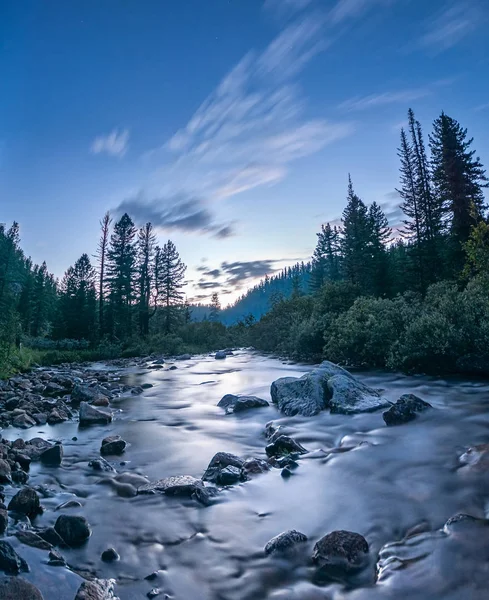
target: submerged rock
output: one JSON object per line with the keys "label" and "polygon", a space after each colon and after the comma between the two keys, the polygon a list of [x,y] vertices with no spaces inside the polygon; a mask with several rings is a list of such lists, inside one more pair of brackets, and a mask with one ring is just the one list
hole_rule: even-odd
{"label": "submerged rock", "polygon": [[54,528],[56,532],[68,546],[77,546],[82,544],[91,536],[91,531],[87,521],[83,516],[61,515],[57,518]]}
{"label": "submerged rock", "polygon": [[35,490],[29,487],[24,487],[11,499],[8,506],[8,510],[23,514],[32,519],[42,512],[39,497]]}
{"label": "submerged rock", "polygon": [[302,454],[307,453],[307,450],[299,443],[292,438],[284,435],[280,435],[275,441],[267,445],[265,449],[267,456],[272,457],[291,454]]}
{"label": "submerged rock", "polygon": [[268,463],[264,460],[257,458],[252,458],[245,459],[243,466],[243,474],[247,477],[252,476],[250,475],[260,474],[270,470]]}
{"label": "submerged rock", "polygon": [[123,453],[126,447],[126,443],[119,435],[115,435],[104,438],[102,441],[100,452],[103,455],[119,455]]}
{"label": "submerged rock", "polygon": [[61,464],[63,456],[63,447],[61,444],[57,444],[42,452],[39,458],[42,463],[49,466],[58,466]]}
{"label": "submerged rock", "polygon": [[96,580],[83,582],[78,590],[74,600],[120,600],[115,595],[114,591],[115,585],[115,580],[111,579],[107,580],[95,579]]}
{"label": "submerged rock", "polygon": [[120,559],[120,557],[116,550],[113,548],[108,548],[108,549],[102,552],[101,559],[105,562],[111,562],[116,561]]}
{"label": "submerged rock", "polygon": [[328,361],[324,361],[321,365],[299,378],[287,377],[274,381],[271,386],[271,396],[273,401],[284,414],[291,416],[298,414],[305,416],[312,416],[329,407],[331,412],[349,414],[372,411],[390,406],[389,402],[382,398],[379,392],[367,386],[359,381],[343,368]]}
{"label": "submerged rock", "polygon": [[266,400],[253,396],[244,395],[240,396],[231,394],[226,394],[219,402],[217,406],[225,409],[226,413],[235,412],[239,412],[250,408],[265,407],[270,405]]}
{"label": "submerged rock", "polygon": [[16,553],[11,544],[4,540],[0,540],[0,570],[10,574],[17,574],[21,571],[29,572],[29,568],[25,560]]}
{"label": "submerged rock", "polygon": [[345,571],[354,571],[365,566],[368,559],[369,545],[363,536],[354,532],[339,530],[326,535],[315,544],[312,557],[314,563],[323,569],[333,568]]}
{"label": "submerged rock", "polygon": [[103,458],[99,458],[91,461],[87,465],[96,471],[111,472],[116,472],[116,470],[108,461]]}
{"label": "submerged rock", "polygon": [[413,394],[404,394],[399,398],[395,404],[390,407],[387,411],[383,413],[383,419],[388,426],[406,423],[415,419],[417,414],[431,407],[431,405]]}
{"label": "submerged rock", "polygon": [[296,530],[289,530],[279,534],[271,539],[265,546],[265,554],[271,554],[277,552],[283,552],[289,550],[298,544],[304,542],[308,539],[306,535]]}
{"label": "submerged rock", "polygon": [[[242,470],[244,463],[242,459],[235,455],[224,452],[217,452],[211,460],[202,478],[202,480],[223,485],[229,485],[238,481],[241,477]],[[230,467],[236,471],[225,471]]]}
{"label": "submerged rock", "polygon": [[44,600],[43,596],[39,590],[31,583],[20,577],[11,577],[11,578],[0,581],[0,600]]}
{"label": "submerged rock", "polygon": [[79,422],[80,426],[86,426],[94,424],[109,424],[112,420],[112,415],[105,411],[95,408],[91,406],[85,402],[81,402],[79,410]]}
{"label": "submerged rock", "polygon": [[173,476],[151,483],[142,486],[138,488],[138,494],[143,494],[162,493],[166,495],[189,497],[194,497],[200,502],[204,504],[208,503],[215,492],[213,488],[206,487],[202,480],[186,475],[182,476]]}

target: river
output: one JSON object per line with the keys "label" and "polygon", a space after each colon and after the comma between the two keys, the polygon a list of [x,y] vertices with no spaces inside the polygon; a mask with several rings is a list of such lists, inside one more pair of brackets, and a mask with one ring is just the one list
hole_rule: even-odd
{"label": "river", "polygon": [[[66,561],[78,571],[117,581],[116,591],[121,600],[144,598],[152,588],[160,589],[160,597],[178,600],[380,600],[387,599],[466,600],[487,598],[489,583],[489,528],[463,522],[448,536],[441,531],[446,520],[460,512],[485,518],[489,491],[487,472],[460,468],[458,458],[467,447],[489,441],[488,382],[371,372],[357,373],[369,386],[385,389],[385,396],[394,402],[402,393],[414,393],[434,406],[408,425],[386,427],[381,411],[351,416],[324,412],[314,417],[283,417],[273,405],[228,415],[215,405],[227,393],[251,394],[270,400],[270,382],[282,376],[300,376],[312,367],[285,363],[253,353],[239,352],[221,361],[205,356],[179,362],[177,370],[147,370],[135,365],[120,372],[123,380],[133,385],[154,384],[140,396],[124,398],[111,407],[116,410],[114,421],[109,426],[94,426],[81,430],[74,421],[20,431],[9,428],[1,434],[7,439],[41,437],[63,441],[64,455],[62,466],[55,469],[32,463],[30,485],[45,486],[44,515],[36,519],[36,526],[50,526],[59,514],[55,506],[76,497],[83,506],[66,512],[85,515],[92,528],[92,537],[82,548],[62,551]],[[216,451],[266,458],[264,426],[271,419],[308,450],[290,478],[283,478],[278,468],[221,491],[209,507],[190,499],[151,496],[121,497],[107,475],[88,469],[87,462],[99,455],[101,438],[118,433],[129,444],[119,461],[111,461],[118,470],[136,472],[155,480],[174,475],[201,476]],[[325,534],[340,529],[358,532],[368,539],[371,563],[360,573],[345,581],[320,581],[310,559],[314,543]],[[32,571],[26,575],[49,600],[72,600],[81,578],[64,567],[48,567],[43,553],[12,540],[17,551],[29,562]],[[298,529],[310,539],[293,557],[265,556],[263,549],[269,539],[287,529]],[[107,547],[115,547],[121,559],[107,564],[99,558]],[[420,532],[403,543],[398,543],[416,526]],[[381,578],[377,581],[379,553],[383,547]],[[158,570],[153,582],[144,578]]]}

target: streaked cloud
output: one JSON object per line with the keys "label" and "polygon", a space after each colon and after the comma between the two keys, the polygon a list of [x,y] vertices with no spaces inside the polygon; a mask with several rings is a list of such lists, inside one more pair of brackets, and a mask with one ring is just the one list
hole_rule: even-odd
{"label": "streaked cloud", "polygon": [[227,74],[191,117],[185,126],[180,129],[162,146],[148,154],[149,159],[162,162],[157,176],[176,190],[184,190],[188,193],[198,190],[199,195],[211,200],[220,200],[262,186],[270,186],[283,180],[296,160],[315,153],[330,144],[353,133],[353,125],[349,122],[306,117],[306,101],[296,78],[316,55],[327,47],[328,43],[325,13],[313,8],[303,12],[283,29],[262,52],[251,51]]}
{"label": "streaked cloud", "polygon": [[134,197],[126,199],[113,211],[117,214],[128,213],[140,227],[147,222],[151,222],[154,227],[162,231],[178,231],[212,235],[217,238],[223,239],[234,235],[233,223],[221,223],[217,222],[214,214],[205,201],[198,197],[189,197],[181,194],[170,197],[163,197],[153,198],[149,200],[145,198],[144,194],[140,194]]}
{"label": "streaked cloud", "polygon": [[425,24],[426,33],[423,34],[419,40],[418,45],[429,50],[434,53],[438,53],[450,49],[468,36],[480,23],[481,10],[482,4],[475,0],[457,0],[449,3],[442,11],[437,14]]}
{"label": "streaked cloud", "polygon": [[375,8],[377,8],[382,5],[388,5],[396,0],[337,0],[337,1],[332,8],[329,14],[330,21],[334,24],[338,24],[344,21],[357,18],[361,16],[369,10]]}
{"label": "streaked cloud", "polygon": [[91,153],[96,154],[105,153],[112,156],[123,157],[127,151],[129,143],[129,131],[126,129],[115,129],[107,135],[103,135],[96,137],[92,144],[90,149]]}
{"label": "streaked cloud", "polygon": [[424,87],[420,88],[408,89],[403,90],[386,92],[359,97],[351,98],[341,103],[337,108],[347,111],[360,111],[385,106],[390,104],[405,103],[429,96],[433,93],[431,87]]}

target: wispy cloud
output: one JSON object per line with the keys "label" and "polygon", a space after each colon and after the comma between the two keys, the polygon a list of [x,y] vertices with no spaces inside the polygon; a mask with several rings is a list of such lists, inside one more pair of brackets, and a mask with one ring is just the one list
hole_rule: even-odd
{"label": "wispy cloud", "polygon": [[217,222],[215,216],[205,201],[197,197],[189,197],[181,194],[170,197],[146,199],[143,193],[136,196],[125,200],[113,211],[117,214],[122,214],[126,212],[133,218],[138,225],[142,225],[147,222],[151,222],[154,227],[162,231],[176,231],[209,234],[217,238],[222,239],[232,236],[234,232],[233,223],[224,224]]}
{"label": "wispy cloud", "polygon": [[425,24],[426,33],[423,34],[419,40],[418,45],[429,50],[434,53],[439,53],[453,47],[469,35],[480,23],[481,4],[476,0],[457,0],[451,2],[444,10],[435,15]]}
{"label": "wispy cloud", "polygon": [[105,153],[112,156],[123,157],[127,152],[129,141],[129,131],[126,129],[114,129],[111,133],[96,137],[91,146],[90,151],[95,154]]}
{"label": "wispy cloud", "polygon": [[484,103],[480,105],[476,106],[474,110],[478,112],[481,111],[489,110],[489,101],[488,103]]}
{"label": "wispy cloud", "polygon": [[310,119],[305,117],[306,103],[296,78],[317,53],[322,51],[328,44],[324,13],[312,10],[304,13],[288,24],[262,52],[249,52],[220,83],[196,111],[185,126],[177,131],[164,145],[151,153],[151,159],[161,161],[165,166],[159,169],[159,177],[166,182],[170,182],[176,189],[199,190],[199,194],[211,200],[226,198],[265,185],[273,185],[286,177],[292,163],[300,158],[317,152],[329,144],[351,134],[354,126],[348,121],[333,122],[325,119]]}
{"label": "wispy cloud", "polygon": [[410,102],[431,95],[433,90],[429,87],[424,87],[420,88],[408,89],[403,90],[386,92],[359,97],[351,98],[341,103],[337,108],[347,111],[359,111],[383,106],[391,104]]}
{"label": "wispy cloud", "polygon": [[370,9],[372,9],[381,5],[386,5],[396,0],[337,0],[336,4],[332,8],[329,15],[330,20],[333,24],[337,24],[347,20],[357,18]]}
{"label": "wispy cloud", "polygon": [[290,17],[296,13],[301,11],[308,7],[314,0],[265,0],[263,7],[264,11],[270,13],[275,17],[282,18]]}

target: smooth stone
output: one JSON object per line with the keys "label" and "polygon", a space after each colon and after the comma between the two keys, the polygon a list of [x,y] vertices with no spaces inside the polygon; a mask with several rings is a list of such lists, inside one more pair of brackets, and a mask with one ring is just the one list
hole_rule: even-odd
{"label": "smooth stone", "polygon": [[44,600],[44,598],[40,591],[31,583],[20,577],[14,577],[0,581],[0,600]]}
{"label": "smooth stone", "polygon": [[271,539],[265,546],[265,554],[271,554],[275,552],[284,552],[294,547],[300,543],[306,542],[308,538],[306,535],[296,530],[289,530],[279,534]]}
{"label": "smooth stone", "polygon": [[25,560],[16,553],[11,544],[4,540],[0,540],[0,570],[10,574],[17,574],[21,571],[29,572],[29,568]]}
{"label": "smooth stone", "polygon": [[383,413],[383,419],[388,426],[399,425],[409,422],[415,419],[417,414],[431,408],[431,405],[413,394],[404,394],[399,398],[395,404],[390,407],[387,411]]}
{"label": "smooth stone", "polygon": [[265,449],[267,456],[273,457],[290,454],[303,454],[308,451],[299,443],[289,436],[281,435],[273,442],[267,445]]}
{"label": "smooth stone", "polygon": [[36,421],[31,417],[28,415],[24,413],[17,416],[13,419],[12,424],[15,427],[23,429],[27,429],[32,427],[36,425]]}
{"label": "smooth stone", "polygon": [[138,488],[138,494],[143,494],[162,493],[166,495],[189,497],[194,497],[200,502],[204,504],[208,504],[212,495],[214,494],[214,490],[205,486],[202,480],[186,475],[182,476],[173,476],[151,483],[142,486]]}
{"label": "smooth stone", "polygon": [[205,481],[209,481],[215,483],[219,483],[219,480],[222,470],[230,466],[234,467],[240,470],[243,467],[244,461],[236,455],[224,452],[217,452],[211,460],[202,478]]}
{"label": "smooth stone", "polygon": [[11,468],[9,464],[6,460],[2,459],[0,459],[0,484],[6,484],[11,483]]}
{"label": "smooth stone", "polygon": [[23,514],[32,519],[42,512],[39,497],[35,490],[29,487],[24,487],[11,499],[8,506],[8,510]]}
{"label": "smooth stone", "polygon": [[111,562],[116,561],[120,559],[120,557],[116,550],[113,548],[108,548],[108,549],[102,552],[101,559],[105,562]]}
{"label": "smooth stone", "polygon": [[8,513],[6,509],[2,508],[0,508],[0,535],[2,535],[6,531],[8,524]]}
{"label": "smooth stone", "polygon": [[96,471],[111,472],[116,472],[115,468],[106,460],[103,458],[99,458],[91,461],[87,465]]}
{"label": "smooth stone", "polygon": [[369,546],[367,542],[363,536],[357,533],[343,530],[338,530],[330,533],[323,537],[315,544],[312,557],[313,562],[323,569],[332,568],[339,569],[343,571],[353,571],[361,568],[365,565],[368,558]]}
{"label": "smooth stone", "polygon": [[52,549],[49,553],[49,559],[48,564],[51,566],[59,566],[61,567],[66,566],[66,561],[62,555],[58,552],[56,550]]}
{"label": "smooth stone", "polygon": [[222,351],[218,351],[217,353],[216,351],[214,358],[217,360],[221,360],[226,359],[227,355],[226,352]]}
{"label": "smooth stone", "polygon": [[269,404],[266,400],[253,396],[244,395],[240,396],[231,394],[226,394],[219,402],[217,406],[225,409],[227,413],[234,412],[240,412],[251,408],[264,407],[269,406]]}
{"label": "smooth stone", "polygon": [[68,546],[77,546],[82,544],[91,536],[91,531],[87,521],[83,516],[60,515],[55,522],[54,529]]}
{"label": "smooth stone", "polygon": [[81,402],[79,409],[79,422],[80,426],[86,426],[94,424],[109,424],[112,420],[112,414],[109,413],[91,406],[85,402]]}
{"label": "smooth stone", "polygon": [[24,544],[41,550],[50,550],[53,545],[46,541],[40,536],[32,531],[26,530],[20,530],[15,533],[17,538]]}
{"label": "smooth stone", "polygon": [[115,435],[104,438],[102,441],[100,452],[103,455],[119,455],[123,453],[126,447],[126,443],[119,435]]}
{"label": "smooth stone", "polygon": [[50,448],[49,448],[42,453],[39,458],[42,463],[49,466],[60,466],[63,458],[63,446],[60,444],[56,444]]}

